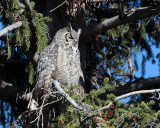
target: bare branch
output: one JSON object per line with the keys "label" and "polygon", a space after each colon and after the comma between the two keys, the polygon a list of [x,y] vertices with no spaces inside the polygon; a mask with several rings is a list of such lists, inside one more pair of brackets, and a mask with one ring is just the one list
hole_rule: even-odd
{"label": "bare branch", "polygon": [[70,96],[66,93],[65,92],[60,86],[60,83],[58,81],[54,80],[53,83],[55,87],[59,92],[62,96],[63,96],[76,108],[80,110],[83,110],[83,108],[76,103]]}
{"label": "bare branch", "polygon": [[114,17],[103,21],[98,24],[96,24],[90,27],[86,30],[85,31],[81,36],[80,38],[80,42],[81,42],[86,39],[88,38],[96,35],[106,31],[112,28],[114,28],[120,25],[135,21],[136,20],[142,19],[145,18],[150,17],[159,13],[160,13],[160,5],[156,7],[145,7],[137,9],[132,9],[129,13],[125,14],[126,15],[122,17],[116,16]]}
{"label": "bare branch", "polygon": [[5,88],[7,86],[13,86],[12,83],[8,83],[3,80],[1,80],[0,83],[0,89],[3,88]]}
{"label": "bare branch", "polygon": [[54,8],[55,9],[50,10],[50,12],[53,12],[54,11],[66,3],[66,0],[64,0],[61,4]]}
{"label": "bare branch", "polygon": [[126,94],[118,97],[115,99],[121,100],[119,99],[124,99],[124,98],[138,94],[143,94],[156,92],[160,92],[160,89],[153,89],[151,90],[144,90],[132,92]]}
{"label": "bare branch", "polygon": [[135,1],[137,0],[88,0],[88,2],[93,3],[122,3]]}
{"label": "bare branch", "polygon": [[103,107],[97,110],[100,112],[102,112],[107,109],[111,107],[110,106],[114,103],[112,102],[111,102],[106,106]]}
{"label": "bare branch", "polygon": [[5,28],[0,31],[0,37],[11,31],[20,27],[21,27],[23,22],[21,21],[19,21]]}
{"label": "bare branch", "polygon": [[[125,99],[124,98],[138,94],[144,94],[149,93],[160,92],[160,89],[154,89],[152,90],[145,90],[137,91],[129,93],[126,94],[115,98],[119,100],[121,99]],[[97,110],[100,112],[104,111],[106,109],[110,108],[110,107],[113,103],[114,102],[110,102],[108,105],[103,107]]]}
{"label": "bare branch", "polygon": [[29,93],[25,93],[25,94],[21,92],[25,92],[27,88],[26,87],[22,85],[23,86],[19,85],[20,86],[13,85],[10,83],[4,82],[6,81],[1,80],[0,83],[0,99],[3,100],[3,99],[6,100],[4,99],[10,100],[11,98],[12,102],[16,102],[17,95],[18,95],[18,99],[21,100],[25,101],[29,101],[29,100],[31,96],[31,94]]}

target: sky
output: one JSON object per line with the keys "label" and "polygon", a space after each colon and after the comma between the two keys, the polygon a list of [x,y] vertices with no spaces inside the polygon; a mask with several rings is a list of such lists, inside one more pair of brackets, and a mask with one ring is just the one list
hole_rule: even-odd
{"label": "sky", "polygon": [[[159,61],[156,57],[159,52],[160,54],[160,47],[158,48],[157,48],[153,45],[152,44],[152,43],[149,39],[148,35],[146,33],[146,39],[149,43],[151,46],[151,50],[153,51],[153,55],[155,59],[155,64],[152,64],[152,59],[148,60],[150,61],[147,60],[145,68],[145,72],[146,70],[144,77],[145,78],[160,76],[159,68],[160,68],[159,66],[158,68],[158,61]],[[137,57],[138,63],[139,67],[140,66],[139,70],[135,72],[135,74],[138,78],[139,77],[141,76],[142,68],[141,69],[142,63],[142,54],[146,55],[146,51],[138,51]],[[153,39],[150,40],[154,41]]]}
{"label": "sky", "polygon": [[[159,66],[158,68],[158,59],[156,57],[157,54],[160,53],[160,48],[156,48],[149,39],[148,35],[146,33],[146,39],[149,43],[151,46],[152,44],[151,49],[153,51],[153,55],[155,59],[155,64],[152,64],[152,59],[146,61],[145,67],[145,71],[144,78],[146,78],[146,79],[150,77],[153,77],[160,76],[159,68],[160,68]],[[141,69],[142,65],[142,55],[146,55],[146,51],[138,51],[137,56],[137,60],[139,68],[139,70],[135,71],[135,76],[137,77],[141,77],[142,75],[142,67]],[[126,97],[128,98],[125,98],[119,101],[123,101],[126,102],[130,100],[130,97]]]}

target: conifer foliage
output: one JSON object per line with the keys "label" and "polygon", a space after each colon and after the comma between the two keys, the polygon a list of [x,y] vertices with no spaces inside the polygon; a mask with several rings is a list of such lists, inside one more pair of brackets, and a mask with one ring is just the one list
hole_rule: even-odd
{"label": "conifer foliage", "polygon": [[[0,123],[5,127],[15,127],[19,126],[26,127],[30,125],[27,121],[33,117],[33,123],[37,123],[36,127],[71,128],[142,128],[156,128],[160,127],[160,109],[159,105],[160,95],[159,85],[160,81],[160,76],[145,79],[146,66],[146,62],[152,62],[152,64],[158,65],[160,70],[160,53],[154,53],[153,47],[160,48],[160,0],[69,0],[6,0],[0,0],[0,21],[2,30],[0,32],[0,109]],[[34,113],[26,109],[30,98],[32,90],[35,85],[35,71],[38,56],[41,52],[52,40],[56,31],[66,26],[69,22],[75,30],[81,27],[82,31],[79,42],[79,46],[81,57],[81,72],[80,85],[73,86],[73,92],[68,90],[64,84],[60,86],[78,105],[83,107],[83,110],[77,109],[69,102],[65,96],[59,101],[55,103],[51,101],[44,107],[43,111],[36,111],[42,113],[39,117],[31,114]],[[80,86],[85,90],[84,94],[76,93]],[[135,71],[141,71],[141,77],[135,75]],[[142,65],[138,61],[138,56],[142,56]],[[122,103],[121,99],[124,99],[129,96],[129,99]],[[11,110],[10,115],[6,116],[7,110]],[[50,118],[42,119],[45,114]],[[38,110],[43,108],[42,105]],[[50,112],[54,109],[54,112]],[[46,106],[50,109],[45,108]]]}

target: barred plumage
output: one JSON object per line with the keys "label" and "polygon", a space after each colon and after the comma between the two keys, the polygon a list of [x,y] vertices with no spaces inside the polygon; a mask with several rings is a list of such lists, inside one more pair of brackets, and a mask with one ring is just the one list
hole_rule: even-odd
{"label": "barred plumage", "polygon": [[[79,39],[80,31],[76,32],[75,30],[72,30],[72,28],[66,27],[67,28],[60,29],[56,34],[51,44],[46,47],[42,52],[39,57],[38,62],[36,73],[36,95],[42,92],[42,89],[40,88],[44,88],[47,89],[52,87],[52,82],[53,80],[57,80],[59,81],[61,85],[67,85],[70,89],[70,85],[71,86],[75,84],[78,84],[80,75],[80,55],[78,47],[78,43]],[[34,95],[33,98],[35,97]]]}

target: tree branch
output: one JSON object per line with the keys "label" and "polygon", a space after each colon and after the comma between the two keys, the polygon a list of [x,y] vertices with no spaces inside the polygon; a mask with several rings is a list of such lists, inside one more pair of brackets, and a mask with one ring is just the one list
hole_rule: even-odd
{"label": "tree branch", "polygon": [[[118,97],[115,98],[119,100],[121,99],[125,99],[124,98],[138,94],[143,94],[156,92],[160,92],[160,89],[154,89],[152,90],[144,90],[132,92]],[[108,105],[103,107],[97,110],[100,112],[104,111],[106,109],[110,108],[110,107],[113,103],[114,102],[110,102]]]}
{"label": "tree branch", "polygon": [[65,4],[66,2],[66,0],[64,0],[61,4],[54,8],[55,9],[50,10],[50,12],[53,12],[54,11]]}
{"label": "tree branch", "polygon": [[138,94],[143,94],[156,92],[160,92],[160,89],[153,89],[151,90],[142,90],[128,93],[124,95],[118,97],[115,99],[121,100],[119,99],[124,99],[124,98]]}
{"label": "tree branch", "polygon": [[31,96],[31,94],[29,93],[25,93],[26,89],[27,89],[26,87],[22,85],[23,86],[18,85],[20,86],[13,85],[10,83],[8,83],[2,80],[0,80],[0,99],[3,100],[7,101],[8,103],[11,99],[12,102],[16,102],[16,98],[17,99],[21,100],[26,101],[28,102]]}
{"label": "tree branch", "polygon": [[111,92],[108,91],[104,94],[99,95],[99,98],[106,99],[106,95],[110,93],[112,93],[116,95],[117,96],[118,96],[131,92],[135,92],[133,91],[148,89],[148,88],[151,89],[159,88],[160,78],[160,76],[156,77],[146,79],[138,80],[134,82],[125,84],[125,85],[118,87],[117,87]]}
{"label": "tree branch", "polygon": [[112,18],[105,20],[88,28],[85,31],[81,36],[80,38],[80,42],[81,42],[88,38],[96,35],[106,31],[112,28],[114,28],[120,25],[135,21],[136,20],[142,19],[145,18],[150,17],[159,13],[160,11],[160,5],[156,7],[145,7],[137,9],[133,9],[128,13],[124,15],[124,16],[120,18],[119,16],[116,16]]}
{"label": "tree branch", "polygon": [[88,0],[88,2],[93,3],[122,3],[135,1],[137,0]]}
{"label": "tree branch", "polygon": [[[36,24],[33,19],[34,19],[34,17],[31,5],[29,0],[22,0],[26,8],[26,10],[28,13],[27,12],[28,19],[31,24],[32,29],[31,27],[32,31],[33,29],[33,35],[36,31],[35,32],[36,28]],[[34,36],[36,36],[35,34]]]}
{"label": "tree branch", "polygon": [[26,8],[28,21],[30,22],[30,26],[32,34],[31,45],[28,53],[27,56],[32,62],[35,66],[36,64],[36,60],[34,60],[35,53],[36,53],[37,46],[36,45],[37,38],[36,34],[37,30],[36,24],[34,20],[34,16],[31,5],[29,0],[22,0],[22,1],[24,4]]}
{"label": "tree branch", "polygon": [[76,103],[68,94],[64,92],[64,90],[60,87],[60,83],[58,81],[54,80],[53,82],[54,86],[59,92],[62,96],[63,96],[76,108],[80,110],[83,110],[83,108]]}
{"label": "tree branch", "polygon": [[154,88],[159,88],[160,78],[160,76],[156,77],[154,77],[146,79],[139,80],[132,83],[128,83],[125,85],[121,87],[117,87],[113,92],[114,94],[118,96],[119,95],[126,94],[124,93],[132,92],[137,90],[141,90],[147,88],[153,89]]}
{"label": "tree branch", "polygon": [[121,12],[119,11],[121,10],[117,9],[112,8],[114,9],[109,8],[105,9],[96,8],[92,6],[91,5],[92,11],[92,12],[96,17],[101,18],[110,18],[115,16],[119,14]]}
{"label": "tree branch", "polygon": [[11,31],[20,27],[21,27],[23,22],[21,21],[19,21],[5,28],[0,31],[0,37]]}
{"label": "tree branch", "polygon": [[[23,4],[19,3],[21,2],[17,3],[21,6],[21,13],[24,12],[24,8],[26,11],[27,17],[30,24],[29,24],[31,31],[32,35],[31,33],[32,37],[31,35],[31,43],[29,51],[26,54],[26,56],[31,60],[34,65],[36,65],[36,62],[37,58],[35,61],[36,56],[35,58],[36,47],[37,48],[36,44],[37,38],[36,34],[37,30],[35,21],[34,20],[34,16],[31,5],[29,0],[22,0]],[[4,34],[17,28],[21,26],[22,26],[22,21],[20,21],[12,25],[9,25],[11,26],[5,28],[1,31],[0,32],[0,36],[4,35]],[[9,9],[8,8],[8,3],[10,3],[10,0],[4,0],[0,2],[2,7],[2,9],[4,12],[5,14],[5,10]]]}

